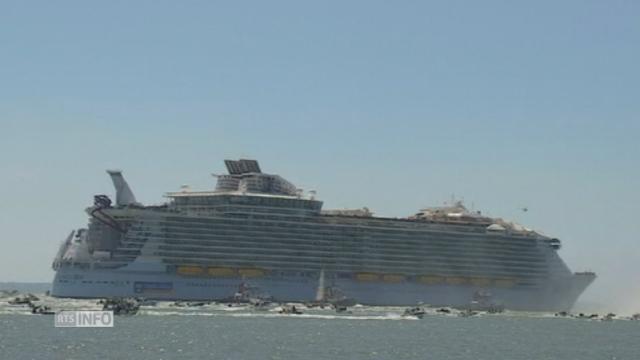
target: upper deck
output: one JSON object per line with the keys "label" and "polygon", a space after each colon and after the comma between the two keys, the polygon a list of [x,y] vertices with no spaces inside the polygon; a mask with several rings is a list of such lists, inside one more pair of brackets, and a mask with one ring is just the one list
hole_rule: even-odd
{"label": "upper deck", "polygon": [[263,208],[275,212],[281,212],[285,211],[294,212],[301,212],[319,214],[322,207],[322,202],[312,199],[307,199],[294,196],[276,195],[260,193],[226,192],[214,192],[199,191],[197,192],[184,192],[168,193],[166,196],[172,199],[170,206],[183,210],[194,210],[200,212],[205,212],[208,210],[220,210],[228,212],[233,209]]}
{"label": "upper deck", "polygon": [[[547,238],[545,236],[515,223],[483,215],[478,211],[470,211],[459,201],[445,206],[425,208],[411,216],[399,218],[376,217],[368,208],[356,209],[322,210],[323,202],[315,199],[314,191],[307,196],[292,183],[278,175],[263,173],[257,161],[244,159],[238,160],[224,160],[229,174],[215,176],[217,180],[215,189],[210,191],[193,191],[184,186],[181,191],[165,193],[166,197],[170,198],[170,202],[160,207],[146,207],[136,202],[133,194],[119,171],[109,172],[114,182],[118,207],[140,207],[162,211],[170,211],[181,212],[189,215],[208,216],[223,214],[257,214],[277,216],[289,215],[298,216],[321,216],[339,220],[384,221],[434,224],[440,226],[477,228],[490,233],[497,234]],[[103,208],[105,204],[98,206]]]}
{"label": "upper deck", "polygon": [[172,199],[171,206],[183,210],[201,212],[208,212],[208,210],[231,210],[235,208],[244,208],[257,207],[270,209],[276,212],[284,211],[320,214],[323,203],[312,198],[305,198],[301,189],[296,188],[293,184],[278,175],[262,173],[258,162],[254,160],[241,159],[239,160],[225,160],[225,164],[229,173],[224,175],[213,175],[218,178],[215,191],[191,191],[185,188],[181,191],[167,193],[166,197]]}
{"label": "upper deck", "polygon": [[[166,196],[172,199],[170,206],[192,213],[206,214],[214,211],[235,212],[255,208],[276,213],[315,215],[321,214],[327,216],[384,219],[380,217],[374,217],[368,208],[336,210],[322,210],[322,202],[312,197],[304,197],[302,190],[278,175],[266,174],[262,172],[257,161],[244,159],[238,160],[224,160],[229,174],[217,176],[217,183],[214,191],[191,191],[185,188],[183,191],[167,193]],[[396,220],[458,226],[478,227],[493,233],[511,233],[536,236],[540,234],[515,223],[482,215],[480,211],[470,211],[459,201],[445,206],[424,208],[415,214],[404,218],[387,218],[391,220]]]}

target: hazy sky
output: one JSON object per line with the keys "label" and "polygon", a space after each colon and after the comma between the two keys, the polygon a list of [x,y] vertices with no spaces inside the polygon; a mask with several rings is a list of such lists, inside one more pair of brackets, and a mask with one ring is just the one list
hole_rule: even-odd
{"label": "hazy sky", "polygon": [[582,299],[640,310],[639,180],[640,92],[640,2],[636,1],[305,1],[151,1],[4,1],[0,3],[0,240],[0,281],[50,281],[53,275],[50,265],[59,244],[72,229],[87,226],[86,208],[96,193],[114,193],[105,168],[121,168],[139,200],[149,204],[163,202],[162,194],[185,184],[204,189],[215,186],[210,172],[224,172],[223,158],[259,158],[264,171],[282,174],[304,189],[315,189],[327,208],[367,206],[380,215],[405,216],[424,206],[441,204],[453,194],[489,214],[515,220],[563,240],[562,256],[573,270],[595,270],[600,276]]}

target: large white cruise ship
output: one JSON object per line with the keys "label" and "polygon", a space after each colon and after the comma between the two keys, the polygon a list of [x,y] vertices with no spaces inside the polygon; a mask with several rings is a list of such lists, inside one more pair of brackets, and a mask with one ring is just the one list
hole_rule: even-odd
{"label": "large white cruise ship", "polygon": [[255,160],[225,160],[229,175],[217,175],[217,185],[214,191],[192,191],[187,188],[166,195],[170,200],[162,206],[145,206],[137,202],[120,171],[108,171],[116,188],[115,204],[105,195],[95,195],[93,205],[86,210],[90,217],[88,228],[74,230],[62,245],[53,263],[55,274],[52,290],[53,296],[83,298],[130,297],[170,300],[218,300],[231,298],[243,286],[250,284],[280,301],[306,301],[315,299],[319,286],[362,304],[375,305],[408,305],[422,303],[440,306],[466,306],[481,294],[490,294],[492,301],[517,310],[569,310],[582,292],[596,277],[590,272],[572,273],[559,256],[560,241],[501,219],[490,218],[468,210],[460,203],[424,209],[406,218],[375,217],[368,209],[323,211],[321,201],[307,195],[280,176],[263,173]]}

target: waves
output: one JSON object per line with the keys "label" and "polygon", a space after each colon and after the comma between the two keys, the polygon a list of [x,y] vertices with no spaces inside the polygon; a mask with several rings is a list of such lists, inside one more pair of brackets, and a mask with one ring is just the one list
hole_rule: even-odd
{"label": "waves", "polygon": [[[390,321],[411,321],[420,320],[416,317],[403,315],[405,307],[386,307],[357,305],[341,312],[337,312],[330,308],[308,308],[302,304],[294,304],[303,314],[282,314],[283,306],[275,305],[268,308],[256,308],[247,304],[235,305],[212,303],[201,304],[197,306],[191,306],[185,303],[159,302],[151,306],[141,306],[140,310],[136,316],[201,316],[205,317],[260,318],[305,319],[336,320],[367,320]],[[591,321],[616,320],[631,320],[631,316],[592,316],[592,314],[560,314],[537,312],[524,312],[506,311],[502,313],[492,314],[481,312],[476,312],[470,315],[455,309],[437,309],[426,307],[425,312],[425,321],[432,317],[447,318],[464,318],[468,317],[479,318],[489,317],[532,318],[550,318],[568,320]],[[41,294],[35,294],[39,298],[35,303],[48,306],[54,311],[71,310],[101,310],[102,306],[98,304],[96,299],[67,299],[55,298]],[[12,305],[8,302],[15,297],[6,297],[0,298],[0,315],[32,315],[29,307],[22,305]]]}

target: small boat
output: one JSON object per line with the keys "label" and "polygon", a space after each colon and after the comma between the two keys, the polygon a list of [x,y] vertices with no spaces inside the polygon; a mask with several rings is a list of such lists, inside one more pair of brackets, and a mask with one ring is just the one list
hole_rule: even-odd
{"label": "small boat", "polygon": [[249,302],[253,307],[254,310],[270,310],[276,306],[278,304],[269,300],[258,298],[253,298],[249,300]]}
{"label": "small boat", "polygon": [[295,305],[291,306],[284,306],[280,309],[279,313],[282,314],[293,314],[297,315],[302,314],[304,313],[298,309],[297,309]]}
{"label": "small boat", "polygon": [[458,316],[463,317],[471,317],[479,314],[477,313],[479,312],[470,309],[466,309],[462,311],[458,314]]}
{"label": "small boat", "polygon": [[171,304],[170,305],[170,306],[175,307],[201,307],[211,303],[207,302],[189,302],[177,301]]}
{"label": "small boat", "polygon": [[103,304],[103,311],[113,311],[114,315],[134,315],[139,311],[140,305],[136,299],[130,298],[119,299],[106,299],[99,302]]}
{"label": "small boat", "polygon": [[468,309],[475,311],[482,311],[493,314],[498,313],[504,312],[505,308],[501,303],[496,302],[493,296],[489,291],[479,290],[474,293],[471,301],[468,307]]}
{"label": "small boat", "polygon": [[402,316],[407,317],[416,317],[420,319],[422,319],[426,313],[424,309],[420,307],[415,307],[411,308],[406,308]]}
{"label": "small boat", "polygon": [[257,299],[263,301],[267,301],[272,302],[276,300],[270,295],[262,291],[259,287],[252,285],[247,282],[243,280],[238,286],[238,289],[234,295],[229,297],[224,298],[220,301],[223,303],[230,303],[235,305],[244,304],[250,304]]}
{"label": "small boat", "polygon": [[206,305],[206,303],[204,302],[188,302],[186,305],[186,306],[191,307],[200,307]]}
{"label": "small boat", "polygon": [[18,290],[0,290],[0,298],[13,297],[19,294]]}
{"label": "small boat", "polygon": [[493,314],[499,313],[503,313],[505,309],[503,305],[498,305],[494,304],[489,306],[484,310],[488,313]]}
{"label": "small boat", "polygon": [[157,305],[157,301],[144,298],[136,298],[136,300],[140,306],[155,306]]}
{"label": "small boat", "polygon": [[42,305],[35,305],[31,307],[31,310],[32,314],[45,315],[53,315],[56,313],[52,311],[51,310],[48,306]]}
{"label": "small boat", "polygon": [[11,305],[30,305],[32,304],[32,300],[30,298],[26,297],[17,297],[7,302]]}
{"label": "small boat", "polygon": [[606,314],[601,320],[604,321],[610,321],[614,319],[615,319],[616,315],[617,314],[611,313]]}
{"label": "small boat", "polygon": [[341,313],[349,311],[347,306],[335,305],[334,306],[335,310],[337,313]]}
{"label": "small boat", "polygon": [[356,305],[355,299],[347,297],[342,291],[342,290],[332,283],[331,285],[325,287],[325,275],[324,270],[321,270],[316,291],[315,301],[304,303],[309,308],[318,307],[322,309],[326,307],[331,307],[335,309],[339,312],[338,309],[346,311],[346,308],[352,306]]}

